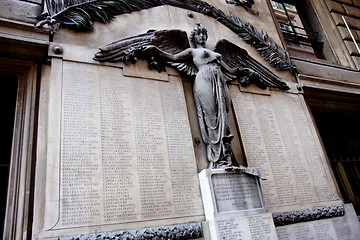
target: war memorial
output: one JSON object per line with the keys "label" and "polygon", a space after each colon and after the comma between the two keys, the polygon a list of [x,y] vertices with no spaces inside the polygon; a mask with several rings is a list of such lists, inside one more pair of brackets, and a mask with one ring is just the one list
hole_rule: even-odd
{"label": "war memorial", "polygon": [[[359,73],[355,55],[349,55],[350,66],[341,68],[328,64],[321,68],[295,57],[295,51],[285,50],[285,41],[268,0],[245,1],[201,0],[131,0],[48,0],[32,21],[36,34],[51,36],[42,43],[31,42],[19,50],[20,55],[32,44],[43,52],[33,66],[26,57],[26,64],[18,60],[2,58],[2,72],[19,77],[22,100],[18,100],[15,117],[22,116],[14,124],[15,131],[12,152],[7,209],[5,216],[4,239],[47,239],[51,240],[122,239],[289,240],[360,240],[360,225],[356,211],[356,203],[347,201],[343,193],[315,119],[312,109],[321,105],[321,101],[314,101],[318,89],[343,93],[342,103],[352,98],[353,113],[359,113]],[[355,1],[323,1],[347,7],[360,7]],[[341,84],[331,80],[332,70],[344,80]],[[5,56],[10,56],[6,49],[1,49]],[[344,60],[334,49],[333,54]]]}

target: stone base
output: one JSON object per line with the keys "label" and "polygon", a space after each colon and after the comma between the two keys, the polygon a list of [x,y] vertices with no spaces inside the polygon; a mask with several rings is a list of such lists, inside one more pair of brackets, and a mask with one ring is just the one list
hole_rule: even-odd
{"label": "stone base", "polygon": [[221,169],[205,169],[199,173],[200,185],[206,219],[209,221],[216,218],[233,216],[235,217],[268,212],[264,202],[259,180],[258,177],[246,173],[235,171],[228,171]]}
{"label": "stone base", "polygon": [[[276,232],[271,213],[264,213],[255,215],[243,216],[224,218],[219,218],[206,222],[207,227],[204,227],[204,232],[205,239],[218,240],[278,240]],[[205,230],[208,230],[207,233]]]}
{"label": "stone base", "polygon": [[218,169],[204,169],[199,175],[201,189],[205,213],[206,221],[203,225],[205,239],[218,240],[234,239],[235,240],[256,240],[260,239],[277,240],[275,227],[271,213],[267,213],[267,209],[264,203],[260,185],[259,178],[255,176],[240,172],[227,171]]}

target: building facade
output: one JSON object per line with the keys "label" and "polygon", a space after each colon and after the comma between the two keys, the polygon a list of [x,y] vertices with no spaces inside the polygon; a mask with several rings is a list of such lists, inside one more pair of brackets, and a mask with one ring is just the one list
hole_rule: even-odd
{"label": "building facade", "polygon": [[[152,66],[161,67],[162,62],[151,54],[141,52],[149,45],[161,46],[165,41],[169,49],[177,44],[192,48],[187,39],[197,22],[207,29],[208,39],[205,48],[220,52],[222,38],[237,46],[221,52],[227,62],[228,52],[242,55],[243,68],[249,68],[258,73],[260,81],[274,75],[288,86],[288,91],[265,81],[265,88],[256,82],[245,85],[238,79],[228,84],[232,102],[227,113],[226,121],[232,134],[231,146],[234,157],[240,165],[258,168],[268,178],[261,185],[266,211],[271,218],[261,219],[269,226],[271,239],[359,239],[358,217],[360,213],[360,59],[360,1],[356,0],[273,0],[235,1],[216,0],[200,1],[80,1],[5,0],[0,2],[0,74],[4,87],[1,132],[1,175],[4,183],[1,189],[1,214],[3,239],[75,239],[81,235],[90,239],[105,239],[112,234],[120,239],[160,239],[161,234],[170,239],[213,239],[211,224],[204,211],[205,199],[198,173],[208,168],[209,150],[199,122],[192,77],[181,73],[185,67],[166,62],[166,71],[150,70],[145,60]],[[250,229],[248,233],[240,227],[240,220],[215,220],[216,233],[226,239],[256,239],[267,231],[254,224],[250,214],[245,224]],[[99,61],[96,54],[117,41],[124,47],[136,43],[122,55],[113,55],[113,61]],[[179,34],[173,39],[162,33],[174,29],[187,33],[186,38]],[[139,37],[148,45],[138,42]]]}

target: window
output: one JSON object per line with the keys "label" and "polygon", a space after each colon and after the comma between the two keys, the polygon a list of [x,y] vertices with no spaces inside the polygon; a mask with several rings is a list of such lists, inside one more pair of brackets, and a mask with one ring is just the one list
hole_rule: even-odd
{"label": "window", "polygon": [[360,127],[358,123],[360,122],[360,115],[329,112],[323,112],[317,111],[312,113],[315,119],[326,151],[335,176],[343,198],[345,202],[352,203],[358,215],[360,215]]}
{"label": "window", "polygon": [[14,119],[16,103],[17,93],[17,85],[18,81],[16,77],[1,76],[0,78],[4,89],[6,89],[3,94],[0,95],[0,99],[2,112],[0,120],[0,177],[1,181],[0,192],[0,236],[4,235],[3,234],[3,230],[6,208],[6,204],[8,188],[8,182],[10,170],[10,164],[12,145],[13,134],[14,124]]}
{"label": "window", "polygon": [[39,69],[37,64],[29,62],[11,59],[0,58],[0,79],[4,90],[1,97],[0,142],[0,167],[1,175],[0,200],[1,204],[0,211],[0,238],[5,239],[29,239],[31,235],[32,205],[34,190],[33,180],[34,168],[36,136],[35,126],[36,120],[37,88],[39,79],[37,77]]}
{"label": "window", "polygon": [[360,124],[360,97],[355,94],[336,92],[304,87],[304,96],[307,103],[310,108],[325,150],[335,179],[344,202],[353,204],[355,210],[358,216],[360,216]]}
{"label": "window", "polygon": [[318,32],[314,31],[305,11],[307,8],[305,1],[283,0],[271,0],[271,4],[273,9],[281,31],[288,47],[288,50],[290,54],[302,57],[325,59],[322,49],[323,49],[323,43],[319,39]]}

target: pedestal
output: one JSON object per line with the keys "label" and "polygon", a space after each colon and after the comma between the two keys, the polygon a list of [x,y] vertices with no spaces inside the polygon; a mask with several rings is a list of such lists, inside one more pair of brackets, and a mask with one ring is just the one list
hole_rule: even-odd
{"label": "pedestal", "polygon": [[204,229],[208,229],[208,239],[215,240],[228,240],[232,239],[241,240],[250,240],[261,239],[278,240],[271,213],[268,213],[263,198],[259,178],[255,176],[240,172],[234,171],[227,171],[219,169],[206,169],[200,172],[199,176],[206,220]]}

